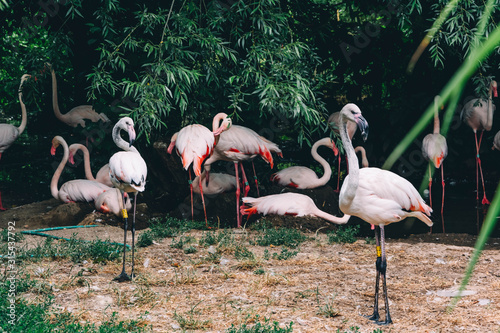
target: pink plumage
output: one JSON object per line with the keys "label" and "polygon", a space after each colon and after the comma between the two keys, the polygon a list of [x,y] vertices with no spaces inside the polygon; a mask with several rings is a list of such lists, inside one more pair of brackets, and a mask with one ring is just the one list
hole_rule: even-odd
{"label": "pink plumage", "polygon": [[87,147],[81,144],[76,143],[69,146],[69,162],[74,165],[74,157],[79,150],[81,150],[83,154],[84,158],[84,163],[85,175],[86,179],[90,180],[94,180],[104,184],[110,187],[114,187],[110,179],[109,172],[109,165],[108,163],[101,167],[96,176],[94,177],[91,170],[90,161],[90,155],[89,151]]}

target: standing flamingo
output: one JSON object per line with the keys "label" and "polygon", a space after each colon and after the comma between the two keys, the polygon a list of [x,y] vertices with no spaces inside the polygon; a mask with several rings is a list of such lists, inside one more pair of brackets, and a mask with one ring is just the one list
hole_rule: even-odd
{"label": "standing flamingo", "polygon": [[[328,119],[328,124],[332,130],[336,135],[340,135],[339,130],[340,119],[339,121],[340,112],[335,112],[330,115]],[[351,123],[347,123],[347,130],[349,138],[352,140],[353,137],[357,129],[357,128],[356,124]],[[338,159],[338,168],[337,175],[338,173],[337,182],[337,186],[336,190],[337,194],[339,192],[340,180],[340,173],[341,157],[339,154]]]}
{"label": "standing flamingo", "polygon": [[[22,117],[20,126],[16,127],[10,124],[0,124],[0,158],[1,160],[2,153],[9,148],[18,137],[22,134],[26,127],[27,123],[27,114],[26,107],[22,99],[22,87],[24,82],[32,76],[25,73],[21,78],[18,94],[19,101],[21,106]],[[0,210],[7,210],[2,206],[1,195],[1,191],[0,193]]]}
{"label": "standing flamingo", "polygon": [[237,185],[236,181],[236,177],[228,174],[218,173],[210,173],[210,182],[208,182],[208,178],[203,174],[207,171],[203,171],[201,177],[195,177],[192,184],[193,186],[193,192],[200,194],[200,184],[199,186],[200,179],[203,179],[204,181],[202,185],[205,194],[218,194],[232,191],[232,190],[236,189]]}
{"label": "standing flamingo", "polygon": [[[240,162],[251,160],[258,156],[270,164],[271,170],[274,165],[272,154],[273,152],[282,157],[282,152],[276,144],[259,135],[254,131],[246,127],[237,125],[233,125],[230,129],[222,133],[212,155],[205,161],[205,168],[207,171],[207,177],[210,177],[211,164],[219,160],[234,162],[235,170],[235,174],[237,182],[236,195],[236,200],[237,228],[241,227],[240,204],[240,196],[241,192],[239,178],[238,165],[241,167],[243,182],[245,186],[244,196],[248,195],[249,185],[243,167]],[[254,177],[258,192],[258,182],[255,173],[255,168],[253,168],[254,172]]]}
{"label": "standing flamingo", "polygon": [[492,150],[496,149],[499,150],[500,150],[500,131],[498,131],[495,136],[493,142]]}
{"label": "standing flamingo", "polygon": [[[134,193],[134,205],[132,225],[132,268],[130,276],[125,273],[125,265],[126,240],[128,224],[128,216],[126,208],[122,210],[122,216],[124,219],[124,236],[123,265],[121,274],[114,279],[120,282],[127,281],[134,277],[134,261],[135,221],[136,211],[137,193],[145,190],[147,174],[147,165],[136,148],[132,146],[135,140],[136,135],[133,120],[127,116],[119,120],[115,125],[113,129],[112,136],[115,143],[118,147],[124,150],[116,153],[109,159],[109,175],[112,183],[121,192],[124,204],[126,207],[126,193]],[[121,130],[127,131],[129,138],[129,144],[121,138],[120,134]]]}
{"label": "standing flamingo", "polygon": [[113,184],[111,181],[109,174],[109,164],[105,164],[98,172],[95,178],[92,173],[90,163],[90,156],[88,148],[84,145],[76,143],[69,146],[69,162],[74,165],[74,157],[79,149],[83,152],[84,158],[85,177],[89,180],[95,180],[108,186],[113,188]]}
{"label": "standing flamingo", "polygon": [[[490,204],[486,196],[484,181],[480,157],[479,151],[484,131],[491,131],[493,120],[493,114],[496,108],[492,101],[492,95],[498,98],[497,89],[497,82],[492,79],[489,89],[488,100],[481,98],[472,99],[463,106],[461,113],[461,119],[472,128],[475,136],[476,152],[476,200],[479,201],[479,191],[478,182],[479,184],[478,168],[480,173],[483,189],[483,195],[482,204]],[[479,142],[479,144],[477,138],[477,130],[481,131]]]}
{"label": "standing flamingo", "polygon": [[[191,165],[196,176],[201,176],[201,166],[205,159],[212,154],[216,142],[216,138],[220,136],[222,132],[230,128],[232,123],[230,118],[224,113],[219,113],[213,118],[212,127],[213,131],[211,131],[203,125],[195,124],[186,126],[172,136],[171,143],[168,150],[170,153],[175,145],[178,154],[181,158],[184,169],[189,170],[189,179],[191,194],[191,206],[192,216],[194,215],[193,200],[193,187],[191,177],[191,172],[189,168]],[[204,198],[203,193],[203,179],[199,184],[200,192],[202,200],[205,217],[205,222],[208,223],[207,218]]]}
{"label": "standing flamingo", "polygon": [[85,129],[85,119],[89,119],[93,122],[97,122],[101,120],[105,122],[110,122],[109,118],[103,113],[98,114],[91,105],[81,105],[73,108],[65,114],[61,114],[58,103],[57,86],[57,81],[55,72],[51,64],[47,63],[46,62],[46,66],[50,69],[52,78],[52,90],[53,108],[55,116],[61,121],[70,126],[76,128],[79,124]]}
{"label": "standing flamingo", "polygon": [[333,150],[336,157],[338,154],[338,150],[331,138],[327,137],[319,140],[312,145],[311,152],[312,157],[322,165],[324,173],[322,177],[319,179],[315,172],[309,168],[302,166],[294,166],[287,168],[275,173],[271,176],[271,181],[277,182],[279,185],[292,187],[300,189],[311,189],[323,186],[330,180],[332,172],[331,168],[328,162],[318,154],[317,149],[318,151],[319,146],[325,146]]}
{"label": "standing flamingo", "polygon": [[52,141],[51,154],[55,156],[56,149],[61,145],[64,151],[62,159],[52,178],[50,186],[52,196],[56,199],[60,200],[66,203],[71,202],[88,202],[93,201],[102,193],[110,189],[110,187],[95,181],[83,179],[72,180],[66,182],[58,189],[57,185],[62,172],[68,160],[69,154],[69,149],[65,140],[60,136],[55,136]]}
{"label": "standing flamingo", "polygon": [[[389,171],[371,167],[359,169],[358,160],[347,132],[346,125],[348,121],[356,123],[359,128],[365,140],[367,136],[368,123],[363,117],[359,108],[354,104],[346,104],[340,112],[340,133],[343,145],[349,160],[349,174],[345,179],[340,192],[339,201],[339,207],[344,214],[356,216],[380,228],[380,236],[375,228],[375,235],[377,246],[375,297],[374,312],[369,318],[379,324],[388,324],[392,322],[390,315],[386,283],[386,269],[387,265],[385,247],[385,234],[384,227],[388,224],[401,221],[407,217],[415,217],[432,227],[432,222],[428,217],[432,210],[425,202],[411,183],[405,179]],[[385,295],[386,316],[385,321],[379,321],[378,304],[379,280],[381,275],[383,279],[383,291]]]}
{"label": "standing flamingo", "polygon": [[351,216],[345,215],[341,218],[332,215],[318,209],[313,200],[308,196],[297,193],[282,193],[257,198],[245,197],[242,200],[244,204],[241,208],[242,215],[248,215],[248,218],[255,213],[259,213],[265,215],[269,214],[301,216],[315,216],[336,224],[346,224]]}
{"label": "standing flamingo", "polygon": [[[440,97],[436,95],[434,101],[435,106],[434,111],[434,129],[432,134],[429,134],[424,137],[422,147],[422,153],[424,158],[428,161],[430,161],[434,164],[435,168],[441,168],[442,188],[442,195],[441,216],[443,233],[445,233],[444,219],[443,215],[445,186],[443,166],[443,161],[446,157],[448,153],[448,149],[446,139],[443,135],[440,134],[440,123],[438,114]],[[432,184],[431,165],[429,162],[429,198],[431,208],[432,206],[432,201],[431,188]]]}

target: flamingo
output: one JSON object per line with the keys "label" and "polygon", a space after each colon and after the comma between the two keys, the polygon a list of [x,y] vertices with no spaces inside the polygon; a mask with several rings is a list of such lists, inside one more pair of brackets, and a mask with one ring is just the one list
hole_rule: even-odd
{"label": "flamingo", "polygon": [[[473,99],[466,103],[462,109],[460,117],[465,123],[471,127],[475,135],[476,153],[476,200],[479,201],[479,190],[478,185],[479,181],[478,172],[478,168],[481,175],[481,178],[483,190],[483,195],[482,204],[490,204],[490,203],[486,196],[484,181],[479,151],[484,131],[491,131],[493,119],[493,114],[496,108],[492,101],[492,95],[498,98],[497,89],[497,81],[492,80],[489,87],[488,100],[480,98]],[[477,131],[481,131],[479,142],[479,144],[477,138]]]}
{"label": "flamingo", "polygon": [[84,156],[84,161],[85,175],[88,180],[94,180],[104,184],[110,187],[113,187],[113,183],[111,181],[109,174],[109,164],[105,164],[98,172],[95,178],[92,173],[90,163],[90,156],[88,148],[84,145],[76,143],[69,146],[69,162],[74,165],[74,157],[79,149],[82,151]]}
{"label": "flamingo", "polygon": [[55,116],[61,121],[70,126],[76,128],[79,124],[85,129],[85,119],[89,119],[93,122],[98,122],[100,119],[104,122],[110,122],[109,118],[103,113],[97,113],[91,105],[81,105],[73,108],[65,114],[61,114],[58,103],[57,86],[57,81],[55,72],[50,63],[46,63],[46,66],[50,69],[52,78],[52,91],[53,107]]}
{"label": "flamingo", "polygon": [[[2,153],[9,148],[18,137],[22,134],[26,127],[27,123],[27,114],[26,107],[22,99],[22,89],[23,83],[32,76],[28,74],[24,74],[21,78],[18,94],[19,100],[21,107],[22,118],[20,126],[16,127],[10,124],[0,124],[0,158],[1,160]],[[3,206],[1,200],[1,191],[0,193],[0,210],[6,210]]]}
{"label": "flamingo", "polygon": [[199,187],[200,178],[203,178],[204,182],[203,181],[202,187],[204,190],[204,194],[218,194],[228,192],[234,190],[237,186],[236,177],[228,174],[218,173],[214,173],[210,174],[210,182],[208,182],[208,178],[203,176],[204,171],[200,177],[195,177],[192,184],[193,186],[193,192],[200,194],[200,185]]}
{"label": "flamingo", "polygon": [[265,215],[269,214],[286,215],[299,216],[297,217],[308,216],[315,216],[336,224],[343,224],[347,223],[350,217],[348,214],[340,218],[322,211],[318,209],[313,200],[308,196],[297,193],[282,193],[257,198],[247,197],[241,198],[244,204],[241,208],[242,215],[248,215],[248,218],[255,213],[259,213]]}
{"label": "flamingo", "polygon": [[[248,195],[249,185],[243,167],[240,162],[251,160],[258,156],[268,163],[272,169],[274,165],[272,154],[273,152],[282,157],[282,152],[276,144],[259,135],[254,131],[246,127],[237,125],[233,125],[230,129],[222,133],[212,155],[205,162],[205,170],[207,170],[207,177],[210,177],[209,173],[211,169],[211,165],[216,161],[220,160],[233,162],[235,167],[235,174],[237,182],[236,193],[237,228],[241,227],[240,207],[240,195],[241,193],[239,179],[238,164],[241,168],[243,181],[245,185],[244,196]],[[257,188],[258,196],[258,182],[255,173],[255,168],[253,168],[254,172],[254,177]]]}
{"label": "flamingo", "polygon": [[59,190],[57,186],[61,174],[68,160],[69,154],[69,149],[65,140],[60,136],[55,136],[52,141],[51,154],[55,156],[56,150],[59,146],[62,146],[64,151],[63,157],[52,178],[50,187],[52,196],[56,199],[60,200],[66,203],[71,202],[88,202],[93,201],[102,193],[110,189],[110,187],[95,181],[83,179],[72,180],[64,183]]}
{"label": "flamingo", "polygon": [[[330,115],[328,119],[328,124],[332,130],[337,136],[340,135],[339,130],[340,119],[339,121],[340,112],[335,112]],[[357,128],[356,124],[351,123],[347,123],[347,130],[349,138],[352,140],[353,137],[357,129]],[[341,158],[339,154],[338,161],[338,169],[337,186],[336,190],[337,194],[339,192],[340,180],[340,172]]]}
{"label": "flamingo", "polygon": [[[120,190],[116,188],[111,188],[105,192],[100,194],[94,201],[96,209],[104,213],[112,213],[119,217],[122,213],[123,209],[123,203],[122,194]],[[126,200],[126,205],[125,207],[128,212],[132,207],[129,196],[125,192]]]}
{"label": "flamingo", "polygon": [[[445,186],[443,166],[443,160],[447,157],[448,149],[446,139],[444,136],[440,134],[440,122],[438,113],[440,96],[435,96],[434,102],[435,106],[434,111],[434,126],[433,133],[425,136],[423,140],[422,149],[422,154],[425,159],[432,162],[436,168],[441,168],[442,188],[442,195],[441,216],[443,233],[445,233],[444,219],[443,215]],[[432,206],[431,188],[432,184],[431,165],[429,162],[429,198],[431,208]]]}
{"label": "flamingo", "polygon": [[331,168],[328,162],[318,154],[317,149],[318,151],[319,146],[325,146],[333,150],[336,157],[338,154],[338,150],[331,138],[327,137],[319,140],[312,145],[311,154],[315,160],[319,162],[323,167],[324,173],[320,179],[314,171],[309,168],[301,166],[294,166],[287,168],[275,173],[271,176],[271,181],[277,182],[279,185],[292,187],[300,189],[311,189],[323,186],[330,180],[332,172]]}
{"label": "flamingo", "polygon": [[[147,167],[146,163],[136,148],[132,146],[135,140],[136,135],[133,120],[127,116],[119,120],[114,126],[112,134],[113,139],[116,145],[123,150],[112,155],[109,161],[109,174],[111,181],[116,188],[120,190],[124,205],[126,208],[126,193],[134,193],[134,205],[132,225],[132,268],[130,276],[125,273],[125,265],[126,240],[128,224],[128,215],[126,209],[122,209],[122,216],[124,219],[124,236],[123,265],[121,274],[114,279],[120,282],[131,280],[134,276],[134,257],[135,227],[136,205],[138,192],[143,192],[145,189],[147,174]],[[129,138],[129,144],[121,138],[120,134],[121,130],[127,131]]]}
{"label": "flamingo", "polygon": [[[345,105],[340,112],[340,131],[341,139],[349,161],[349,174],[345,179],[339,195],[339,207],[344,214],[356,216],[371,224],[376,225],[380,230],[380,236],[376,228],[375,235],[377,248],[375,296],[374,313],[368,318],[379,324],[388,324],[392,323],[389,310],[386,282],[386,270],[387,264],[385,248],[385,234],[384,227],[388,224],[401,221],[407,217],[416,217],[431,227],[433,223],[429,218],[432,210],[421,197],[413,185],[405,179],[389,171],[371,167],[359,169],[358,161],[346,128],[346,122],[355,122],[360,129],[364,140],[367,136],[368,124],[362,115],[358,106],[350,103]],[[383,290],[385,297],[386,316],[385,321],[379,321],[378,298],[380,276],[383,276]]]}
{"label": "flamingo", "polygon": [[369,167],[369,162],[367,158],[366,151],[363,146],[357,146],[354,150],[356,154],[359,153],[361,153],[361,165],[363,168],[368,167]]}
{"label": "flamingo", "polygon": [[499,150],[500,150],[500,131],[498,131],[495,136],[493,142],[492,150],[496,149]]}
{"label": "flamingo", "polygon": [[[216,138],[233,125],[231,119],[224,113],[218,113],[213,119],[212,126],[213,132],[201,124],[194,124],[186,126],[172,136],[170,145],[168,150],[171,154],[174,146],[178,154],[181,158],[184,169],[188,171],[191,165],[196,177],[201,177],[201,166],[204,160],[213,153],[214,147],[216,143]],[[208,223],[207,218],[204,198],[203,193],[203,179],[199,186],[202,199],[206,225]],[[189,179],[191,194],[191,206],[192,216],[194,215],[193,200],[193,187],[191,179],[191,173],[189,170]]]}

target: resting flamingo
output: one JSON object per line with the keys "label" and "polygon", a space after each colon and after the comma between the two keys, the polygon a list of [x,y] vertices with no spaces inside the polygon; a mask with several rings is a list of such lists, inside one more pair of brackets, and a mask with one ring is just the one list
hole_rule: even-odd
{"label": "resting flamingo", "polygon": [[[135,223],[137,196],[138,192],[143,192],[145,189],[147,174],[147,167],[146,163],[136,148],[132,146],[136,137],[133,120],[127,116],[119,120],[114,126],[112,134],[113,139],[116,145],[123,150],[112,155],[109,161],[109,174],[111,181],[116,188],[120,190],[124,203],[126,203],[127,193],[134,193],[134,206],[132,224],[132,268],[130,276],[126,274],[125,268],[126,239],[128,224],[128,215],[126,209],[122,209],[122,216],[124,219],[124,236],[123,265],[121,274],[114,279],[120,282],[127,281],[134,277],[134,263]],[[121,130],[127,131],[129,138],[129,144],[121,138],[120,134]]]}
{"label": "resting flamingo", "polygon": [[[120,190],[116,188],[111,188],[105,192],[100,194],[94,201],[96,209],[104,213],[112,213],[117,216],[121,216],[124,207],[123,204],[123,199],[122,194]],[[126,205],[125,207],[128,212],[132,207],[129,196],[125,192],[126,201]]]}
{"label": "resting flamingo", "polygon": [[207,177],[203,174],[207,171],[203,171],[200,177],[195,177],[192,184],[193,186],[193,192],[200,194],[200,188],[199,183],[201,178],[204,180],[202,187],[204,190],[204,194],[218,194],[233,191],[237,186],[236,181],[236,177],[228,174],[218,173],[210,173],[210,182],[207,182]]}
{"label": "resting flamingo", "polygon": [[65,182],[58,190],[58,182],[62,172],[68,160],[69,154],[69,149],[65,140],[60,136],[55,136],[52,141],[51,154],[55,156],[56,150],[59,146],[62,146],[64,151],[62,159],[52,178],[50,187],[52,196],[56,199],[60,200],[66,203],[71,202],[88,202],[93,201],[102,193],[110,189],[110,187],[95,181],[83,179],[72,180]]}
{"label": "resting flamingo", "polygon": [[[1,160],[2,153],[9,148],[18,137],[22,134],[26,127],[27,123],[27,114],[26,107],[22,99],[22,89],[23,83],[32,76],[25,73],[21,78],[18,94],[19,101],[21,106],[21,111],[22,117],[20,126],[16,127],[10,124],[0,124],[0,158]],[[3,207],[1,199],[1,191],[0,193],[0,210],[7,210]]]}
{"label": "resting flamingo", "polygon": [[311,149],[311,156],[322,165],[324,174],[320,179],[314,171],[309,168],[302,166],[294,166],[287,168],[275,173],[271,176],[271,181],[277,182],[279,185],[292,187],[300,189],[311,189],[323,186],[330,180],[332,172],[331,168],[328,162],[318,154],[317,150],[321,146],[325,146],[333,150],[335,156],[338,156],[338,150],[331,138],[327,137],[319,140],[314,143]]}
{"label": "resting flamingo", "polygon": [[[330,115],[328,119],[328,124],[332,130],[338,137],[339,133],[339,126],[340,122],[339,120],[340,112],[335,112]],[[347,130],[349,138],[352,140],[353,137],[357,129],[357,128],[356,124],[348,123],[347,126]],[[336,190],[337,194],[339,192],[340,180],[340,175],[341,155],[338,156],[337,186]]]}
{"label": "resting flamingo", "polygon": [[46,66],[50,69],[52,78],[52,90],[53,108],[55,116],[61,121],[70,126],[76,128],[79,124],[85,129],[85,119],[91,120],[93,122],[98,122],[100,119],[104,122],[110,122],[109,118],[103,113],[98,114],[91,105],[81,105],[73,108],[68,112],[66,114],[62,114],[59,108],[58,102],[57,85],[57,81],[55,71],[50,63],[46,63]]}
{"label": "resting flamingo", "polygon": [[[482,205],[490,203],[486,196],[483,174],[479,152],[484,131],[491,131],[493,120],[493,114],[496,108],[492,101],[492,95],[498,98],[497,89],[497,81],[492,80],[489,87],[488,100],[481,98],[473,99],[466,103],[462,109],[460,117],[467,124],[471,127],[475,135],[476,155],[476,200],[479,201],[479,182],[478,169],[481,176],[483,191]],[[477,139],[477,131],[481,131],[479,143]]]}
{"label": "resting flamingo", "polygon": [[[213,119],[212,126],[213,132],[201,124],[194,124],[186,126],[172,136],[168,151],[170,154],[175,146],[178,154],[181,158],[184,169],[189,171],[189,179],[191,195],[191,206],[192,216],[194,215],[193,198],[193,190],[192,179],[190,168],[191,164],[196,177],[201,175],[201,166],[205,159],[212,154],[216,143],[216,138],[218,137],[232,125],[231,119],[224,113],[218,113]],[[208,223],[207,218],[203,190],[203,181],[199,183],[205,217],[206,224]]]}
{"label": "resting flamingo", "polygon": [[[425,136],[423,140],[422,149],[423,157],[434,164],[435,168],[441,168],[442,190],[442,195],[441,216],[443,233],[445,233],[444,219],[443,215],[445,186],[443,166],[443,160],[447,157],[448,149],[446,139],[443,135],[440,134],[439,107],[440,97],[435,95],[434,104],[434,126],[433,133]],[[431,208],[432,206],[432,201],[431,188],[432,184],[431,167],[431,163],[429,163],[429,200]]]}
{"label": "resting flamingo", "polygon": [[[207,177],[210,177],[211,164],[219,160],[234,162],[236,181],[237,186],[236,190],[237,228],[241,227],[240,204],[240,196],[241,192],[239,178],[238,165],[241,169],[243,182],[245,186],[244,196],[248,195],[249,187],[248,182],[241,162],[251,160],[259,156],[265,161],[270,164],[271,170],[274,165],[272,154],[273,152],[282,157],[282,152],[276,144],[268,140],[249,128],[237,125],[233,125],[230,129],[222,133],[212,155],[205,162],[205,170],[207,170]],[[254,172],[254,177],[257,188],[258,196],[258,182],[255,173],[255,168],[253,168]]]}
{"label": "resting flamingo", "polygon": [[244,204],[241,208],[242,215],[248,215],[248,218],[255,213],[259,213],[265,215],[271,214],[282,215],[289,215],[301,217],[304,216],[315,216],[336,224],[343,224],[347,223],[350,217],[348,214],[340,218],[322,211],[318,209],[313,200],[309,196],[297,193],[282,193],[257,198],[245,197],[242,200]]}
{"label": "resting flamingo", "polygon": [[69,162],[74,165],[74,157],[79,149],[83,152],[84,159],[85,177],[89,180],[94,180],[104,184],[110,187],[113,187],[113,183],[111,181],[109,174],[109,163],[105,164],[98,172],[95,178],[92,173],[90,163],[90,156],[88,148],[84,145],[76,143],[69,146]]}
{"label": "resting flamingo", "polygon": [[496,149],[499,150],[500,150],[500,131],[498,131],[495,136],[493,142],[492,150]]}
{"label": "resting flamingo", "polygon": [[[345,179],[340,192],[339,201],[339,207],[344,214],[356,216],[380,229],[380,236],[376,227],[375,232],[377,248],[375,297],[374,312],[369,318],[379,324],[388,324],[392,322],[390,315],[386,283],[386,270],[387,264],[385,246],[385,234],[384,227],[388,224],[401,221],[407,217],[416,217],[431,227],[433,223],[429,218],[432,210],[425,202],[411,183],[405,179],[389,171],[371,167],[359,169],[358,160],[347,132],[346,123],[351,122],[356,123],[359,128],[364,139],[367,137],[368,124],[362,115],[360,109],[354,104],[346,104],[340,112],[340,131],[341,139],[349,161],[349,174]],[[379,321],[378,302],[380,275],[383,279],[383,291],[385,295],[386,316],[385,321]]]}

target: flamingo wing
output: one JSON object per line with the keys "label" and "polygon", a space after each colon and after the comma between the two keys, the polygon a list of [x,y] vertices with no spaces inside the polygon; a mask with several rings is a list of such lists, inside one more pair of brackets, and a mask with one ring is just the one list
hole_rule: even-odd
{"label": "flamingo wing", "polygon": [[293,166],[282,170],[276,173],[271,176],[271,180],[283,186],[287,186],[294,187],[300,189],[305,189],[313,187],[317,187],[317,182],[319,178],[314,171],[309,168],[301,166]]}
{"label": "flamingo wing", "polygon": [[18,128],[12,125],[8,124],[0,124],[0,153],[2,153],[12,145],[14,141],[18,138],[19,134],[19,132]]}
{"label": "flamingo wing", "polygon": [[112,182],[111,181],[109,173],[109,163],[107,163],[99,170],[96,176],[96,181],[97,181],[106,185],[110,187],[112,187],[114,186]]}
{"label": "flamingo wing", "polygon": [[144,191],[147,177],[147,167],[145,162],[138,153],[129,151],[123,151],[114,154],[110,159],[109,164],[109,173],[111,181],[115,187],[127,192],[140,192]]}
{"label": "flamingo wing", "polygon": [[182,159],[183,167],[187,170],[193,162],[193,169],[196,176],[200,176],[201,172],[201,165],[206,158],[210,155],[213,149],[215,141],[213,133],[205,127],[201,125],[196,124],[184,127],[178,134],[175,143],[178,152]]}
{"label": "flamingo wing", "polygon": [[279,194],[271,195],[257,198],[245,197],[241,200],[248,206],[242,206],[241,210],[243,214],[251,215],[255,213],[259,213],[265,215],[271,214],[284,215],[290,215],[301,216],[310,215],[314,212],[310,207],[316,207],[312,199],[308,196],[296,193],[283,193]]}

